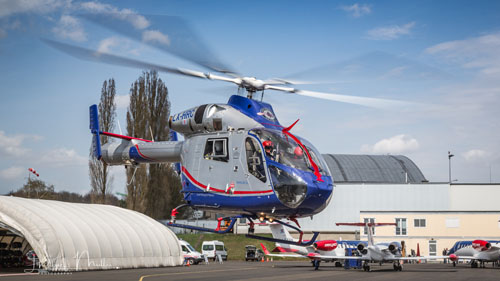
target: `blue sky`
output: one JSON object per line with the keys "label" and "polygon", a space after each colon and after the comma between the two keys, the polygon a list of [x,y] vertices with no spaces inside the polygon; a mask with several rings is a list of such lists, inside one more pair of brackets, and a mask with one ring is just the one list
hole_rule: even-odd
{"label": "blue sky", "polygon": [[[245,75],[266,78],[295,76],[307,80],[326,81],[331,83],[315,85],[301,85],[301,88],[341,94],[411,101],[425,106],[410,110],[383,110],[289,95],[277,92],[267,92],[265,100],[272,104],[282,124],[287,125],[300,118],[294,132],[308,139],[323,153],[349,153],[402,154],[412,158],[430,181],[448,181],[448,150],[452,151],[453,178],[461,182],[490,182],[500,182],[500,79],[500,22],[498,1],[180,1],[94,1],[44,0],[20,1],[0,0],[0,121],[0,194],[21,187],[28,175],[28,168],[35,168],[44,180],[58,189],[84,193],[89,190],[87,159],[91,137],[88,128],[88,106],[98,102],[103,80],[115,78],[120,101],[118,113],[121,125],[125,129],[126,99],[131,83],[141,75],[142,70],[82,61],[54,49],[39,41],[42,37],[163,65],[207,71],[196,65],[125,38],[115,33],[85,21],[76,15],[106,10],[140,19],[136,14],[181,16],[191,24],[220,59]],[[221,82],[200,80],[161,73],[160,77],[165,81],[169,89],[173,113],[204,103],[224,103],[236,89]],[[122,166],[113,170],[115,192],[123,192],[125,184]]]}

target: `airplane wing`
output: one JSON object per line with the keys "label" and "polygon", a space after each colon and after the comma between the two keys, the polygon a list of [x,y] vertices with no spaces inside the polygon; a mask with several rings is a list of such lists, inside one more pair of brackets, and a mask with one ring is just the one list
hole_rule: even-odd
{"label": "airplane wing", "polygon": [[425,260],[442,259],[448,259],[451,257],[447,256],[420,256],[418,257],[401,257],[385,258],[384,260],[390,261],[397,260]]}
{"label": "airplane wing", "polygon": [[305,256],[297,254],[274,254],[268,253],[270,254],[265,253],[266,256],[279,257],[290,258],[288,257],[301,258],[308,258],[308,256]]}
{"label": "airplane wing", "polygon": [[366,260],[368,259],[362,256],[349,256],[331,255],[323,255],[316,253],[310,253],[306,256],[309,258],[331,259],[340,260]]}

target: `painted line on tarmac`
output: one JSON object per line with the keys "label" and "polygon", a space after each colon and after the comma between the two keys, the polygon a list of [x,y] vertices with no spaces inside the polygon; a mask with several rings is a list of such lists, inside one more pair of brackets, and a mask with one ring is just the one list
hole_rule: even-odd
{"label": "painted line on tarmac", "polygon": [[36,275],[40,275],[37,273],[12,273],[8,274],[0,274],[0,277],[18,276],[23,276]]}
{"label": "painted line on tarmac", "polygon": [[188,274],[207,273],[218,272],[229,271],[246,270],[257,269],[261,267],[247,267],[245,268],[225,269],[212,270],[204,271],[191,271],[185,272],[167,273],[155,274],[149,275],[145,275],[140,277],[139,281],[143,281],[143,279],[151,277],[165,276],[168,275],[181,275]]}

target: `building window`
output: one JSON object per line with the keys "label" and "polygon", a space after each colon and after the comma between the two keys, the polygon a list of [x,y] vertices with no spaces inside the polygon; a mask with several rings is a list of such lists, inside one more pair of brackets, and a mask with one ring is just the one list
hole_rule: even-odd
{"label": "building window", "polygon": [[228,139],[226,138],[221,138],[219,139],[209,139],[207,140],[204,152],[204,158],[208,160],[214,160],[219,161],[228,162],[229,157],[228,156],[228,152],[227,145]]}
{"label": "building window", "polygon": [[456,228],[460,227],[460,223],[459,218],[446,218],[446,227],[449,228]]}
{"label": "building window", "polygon": [[396,218],[396,235],[407,235],[407,219],[405,218]]}
{"label": "building window", "polygon": [[[371,224],[375,223],[375,218],[364,218],[364,224],[365,222],[364,231],[364,235],[368,235],[368,228],[366,227],[366,223],[373,223]],[[373,229],[373,231],[372,235],[375,235],[375,228],[371,228]]]}
{"label": "building window", "polygon": [[426,219],[414,219],[414,227],[426,227]]}

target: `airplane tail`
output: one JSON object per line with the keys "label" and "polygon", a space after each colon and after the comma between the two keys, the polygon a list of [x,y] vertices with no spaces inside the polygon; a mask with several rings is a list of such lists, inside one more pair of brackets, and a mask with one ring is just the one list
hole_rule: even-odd
{"label": "airplane tail", "polygon": [[368,245],[370,246],[374,245],[373,235],[373,231],[375,227],[381,226],[385,226],[392,225],[396,226],[396,223],[373,223],[368,222],[364,223],[336,223],[337,226],[343,225],[350,226],[354,226],[367,227],[368,239]]}
{"label": "airplane tail", "polygon": [[93,136],[92,144],[93,154],[97,159],[101,159],[102,154],[101,151],[100,133],[99,124],[98,108],[96,104],[95,104],[89,107],[90,122],[90,126],[89,127]]}
{"label": "airplane tail", "polygon": [[283,225],[279,224],[270,224],[270,227],[272,232],[273,238],[279,239],[282,240],[294,241],[293,237],[292,237],[288,231]]}
{"label": "airplane tail", "polygon": [[260,243],[261,246],[265,254],[265,255],[269,255],[270,254],[269,250],[265,247],[263,243]]}

